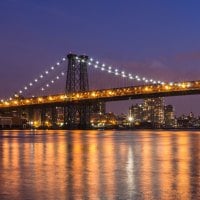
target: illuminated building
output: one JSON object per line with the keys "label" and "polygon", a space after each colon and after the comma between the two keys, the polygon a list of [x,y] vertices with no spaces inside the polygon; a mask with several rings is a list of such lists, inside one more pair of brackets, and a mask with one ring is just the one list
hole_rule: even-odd
{"label": "illuminated building", "polygon": [[92,127],[97,128],[106,128],[113,127],[117,125],[117,121],[116,116],[112,113],[106,113],[104,114],[100,113],[102,114],[97,113],[93,113],[91,117],[91,122],[90,120]]}
{"label": "illuminated building", "polygon": [[57,120],[55,121],[57,121],[57,125],[61,127],[62,125],[63,127],[64,121],[64,108],[60,107],[56,107]]}
{"label": "illuminated building", "polygon": [[143,108],[142,104],[135,104],[137,105],[132,105],[130,109],[129,110],[130,113],[129,114],[131,120],[129,120],[133,122],[132,123],[136,124],[140,124],[142,122],[143,114]]}
{"label": "illuminated building", "polygon": [[161,97],[157,97],[159,98],[152,98],[144,99],[143,108],[143,121],[147,122],[152,124],[153,127],[160,128],[164,123],[164,99]]}
{"label": "illuminated building", "polygon": [[133,125],[140,126],[146,126],[147,123],[149,127],[150,126],[156,128],[160,128],[163,126],[164,122],[164,102],[163,98],[160,97],[156,98],[152,98],[144,99],[144,101],[142,104],[138,104],[134,105],[129,109],[130,115],[129,117],[131,117],[133,122]]}

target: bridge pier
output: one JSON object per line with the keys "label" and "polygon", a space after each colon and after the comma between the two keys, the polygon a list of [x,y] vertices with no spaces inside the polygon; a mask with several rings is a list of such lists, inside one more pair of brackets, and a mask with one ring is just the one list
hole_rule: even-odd
{"label": "bridge pier", "polygon": [[89,129],[90,127],[90,121],[91,109],[91,105],[89,104],[81,104],[80,107],[80,117],[79,128],[82,129]]}
{"label": "bridge pier", "polygon": [[91,108],[90,104],[85,103],[83,104],[73,104],[67,105],[64,109],[64,128],[69,129],[89,129],[90,127],[90,116]]}
{"label": "bridge pier", "polygon": [[[66,83],[66,93],[82,92],[90,90],[89,89],[89,83],[88,79],[87,66],[88,56],[82,55],[78,56],[75,54],[68,54],[68,65]],[[69,104],[65,107],[64,116],[64,124],[66,125],[67,129],[86,129],[90,127],[90,105],[87,105],[87,103],[81,103],[83,104],[76,103],[72,103],[74,104]]]}

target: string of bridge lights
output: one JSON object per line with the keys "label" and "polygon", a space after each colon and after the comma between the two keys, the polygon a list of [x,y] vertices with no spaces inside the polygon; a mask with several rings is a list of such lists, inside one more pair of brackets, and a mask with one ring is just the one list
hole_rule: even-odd
{"label": "string of bridge lights", "polygon": [[[14,96],[17,97],[28,91],[30,89],[35,85],[39,83],[40,81],[44,80],[44,78],[56,70],[56,68],[60,66],[62,63],[66,61],[66,58],[64,57],[54,65],[50,67],[50,68],[46,70],[42,73],[36,78],[17,92]],[[59,80],[61,76],[64,76],[65,74],[65,72],[61,72],[59,76],[58,74],[54,80],[53,78],[49,84],[48,82],[43,88],[42,86],[41,91],[45,91],[45,87],[47,88],[50,87],[50,83],[52,84],[57,80]],[[6,101],[13,100],[13,97],[9,97],[7,100],[1,99],[1,103],[5,102]]]}
{"label": "string of bridge lights", "polygon": [[[142,78],[138,75],[134,75],[130,73],[126,73],[124,70],[120,70],[116,68],[111,67],[113,66],[108,66],[105,64],[93,59],[94,58],[90,58],[88,62],[89,67],[90,66],[92,66],[96,69],[101,69],[99,70],[104,71],[110,74],[114,74],[114,75],[123,77],[124,78],[128,78],[130,80],[135,80],[139,82],[141,81],[147,83],[158,84],[162,84],[162,85],[166,83],[164,82],[159,80],[157,81],[153,79],[147,79],[146,77],[142,77]],[[173,84],[172,82],[169,84]]]}
{"label": "string of bridge lights", "polygon": [[[92,58],[90,58],[87,62],[89,66],[93,66],[95,69],[99,69],[108,73],[109,74],[114,74],[115,76],[119,76],[123,78],[127,78],[130,80],[135,80],[139,82],[150,83],[155,84],[159,84],[163,85],[166,83],[164,82],[159,80],[149,79],[145,77],[142,77],[142,78],[138,75],[134,75],[130,73],[128,73],[123,70],[117,69],[100,62]],[[52,66],[47,70],[42,73],[36,78],[31,82],[25,86],[17,93],[15,97],[22,95],[25,91],[26,92],[32,87],[36,84],[43,80],[44,78],[52,72],[56,70],[56,68],[60,66],[62,63],[66,61],[66,58],[65,57],[61,59],[61,61]],[[65,76],[66,72],[62,71],[54,78],[49,82],[44,85],[40,89],[42,92],[51,87],[54,83],[60,79]],[[82,61],[79,57],[76,57],[76,60],[78,60],[78,62],[85,62],[84,58]],[[7,100],[5,100],[1,99],[1,103],[14,99],[11,97]],[[170,82],[169,84],[170,86],[177,85],[172,82]]]}
{"label": "string of bridge lights", "polygon": [[62,72],[53,79],[48,83],[44,84],[46,85],[40,88],[42,89],[39,90],[43,91],[47,90],[44,88],[48,88],[51,87],[52,84],[56,84],[54,83],[59,80],[64,76],[65,76],[66,73],[62,71]]}

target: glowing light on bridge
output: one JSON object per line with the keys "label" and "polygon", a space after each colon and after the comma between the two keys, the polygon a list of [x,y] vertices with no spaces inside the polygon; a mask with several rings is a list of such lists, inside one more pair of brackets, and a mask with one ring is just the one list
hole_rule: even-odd
{"label": "glowing light on bridge", "polygon": [[[163,84],[165,83],[159,80],[147,79],[146,77],[140,78],[140,76],[138,75],[133,75],[129,73],[129,74],[127,73],[123,70],[120,71],[118,68],[112,69],[112,67],[111,66],[107,66],[107,65],[103,63],[104,64],[100,64],[100,62],[98,61],[96,61],[92,58],[90,58],[88,64],[90,66],[92,66],[96,69],[100,69],[102,71],[108,72],[109,74],[113,74],[117,76],[121,76],[123,78],[128,78],[130,80],[134,80],[139,82],[142,81],[145,83],[152,82],[150,83],[157,84]],[[126,75],[127,74],[129,75]]]}
{"label": "glowing light on bridge", "polygon": [[[127,73],[126,71],[118,69],[104,63],[99,62],[98,60],[94,60],[93,58],[89,58],[88,65],[100,70],[119,77],[126,78],[130,80],[134,80],[139,82],[141,81],[145,83],[150,83],[158,87],[163,87],[158,89],[162,90],[170,90],[170,91],[177,87],[179,88],[186,89],[194,86],[192,82],[174,83],[173,82],[167,83],[164,82],[159,80],[149,79],[145,77],[140,77],[139,75],[135,75],[131,73]],[[59,80],[63,77],[65,76],[66,72],[58,72],[54,78],[45,83],[44,84],[45,77],[49,76],[51,72],[55,71],[57,69],[62,69],[57,67],[63,64],[61,63],[66,61],[66,58],[62,58],[61,60],[47,70],[46,70],[42,73],[36,78],[29,82],[16,94],[19,96],[14,98],[15,102],[13,102],[13,98],[11,97],[6,100],[1,99],[0,103],[4,105],[11,102],[16,105],[16,98],[20,97],[20,94],[23,94],[28,91],[31,92],[28,90],[40,82],[44,83],[40,89],[42,92],[51,87],[55,82]],[[87,92],[83,94],[78,94],[74,96],[71,97],[75,98],[80,99],[88,95],[94,98],[98,97],[102,97],[100,93],[96,91],[96,92],[93,93]],[[152,86],[150,87],[145,87],[147,88],[142,87],[134,88],[134,91],[141,92],[146,92],[153,91]],[[115,94],[113,91],[106,92],[104,91],[106,94],[111,96]],[[130,88],[129,89],[119,90],[123,93],[125,93],[129,92]],[[77,61],[81,62],[85,62],[84,58],[83,60],[78,57],[76,57]],[[27,104],[27,102],[23,100],[23,103]],[[194,83],[199,84],[198,80]],[[33,100],[29,99],[30,102],[35,101]],[[20,104],[19,101],[18,104]]]}
{"label": "glowing light on bridge", "polygon": [[5,108],[23,106],[36,105],[52,103],[58,103],[78,101],[101,99],[107,100],[115,98],[122,99],[126,99],[131,97],[136,98],[141,98],[146,95],[168,95],[181,94],[179,95],[192,94],[200,94],[200,81],[190,81],[192,82],[188,82],[174,83],[173,85],[169,83],[167,84],[156,84],[135,86],[122,88],[118,88],[101,90],[82,92],[78,92],[66,95],[66,94],[53,95],[49,96],[44,96],[17,100],[11,98],[9,102],[2,99],[1,98],[0,104],[0,108]]}
{"label": "glowing light on bridge", "polygon": [[[35,84],[39,82],[39,78],[40,80],[42,79],[46,76],[50,74],[50,72],[55,70],[55,67],[57,67],[61,65],[61,63],[66,61],[66,58],[64,57],[60,60],[62,61],[57,62],[55,65],[50,67],[50,70],[45,70],[44,73],[40,74],[38,78],[36,78],[28,84],[26,85],[28,86],[24,86],[24,88],[19,90],[18,94],[23,94],[23,90],[24,92],[29,90],[29,87],[33,87],[34,85]],[[40,90],[44,91],[44,88],[43,88]],[[7,98],[9,99],[12,97]]]}

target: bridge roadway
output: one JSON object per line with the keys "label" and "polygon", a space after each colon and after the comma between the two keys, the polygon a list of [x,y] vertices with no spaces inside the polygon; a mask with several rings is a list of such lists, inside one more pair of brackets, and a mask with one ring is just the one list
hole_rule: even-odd
{"label": "bridge roadway", "polygon": [[179,82],[174,83],[156,84],[144,85],[127,87],[121,88],[117,88],[97,90],[85,92],[80,92],[68,94],[60,94],[48,96],[43,96],[31,98],[17,99],[1,103],[0,104],[0,110],[11,108],[33,107],[49,105],[62,106],[64,105],[76,103],[93,102],[97,100],[104,101],[111,101],[131,99],[151,98],[155,97],[174,96],[187,95],[196,94],[200,94],[200,80],[195,81]]}

